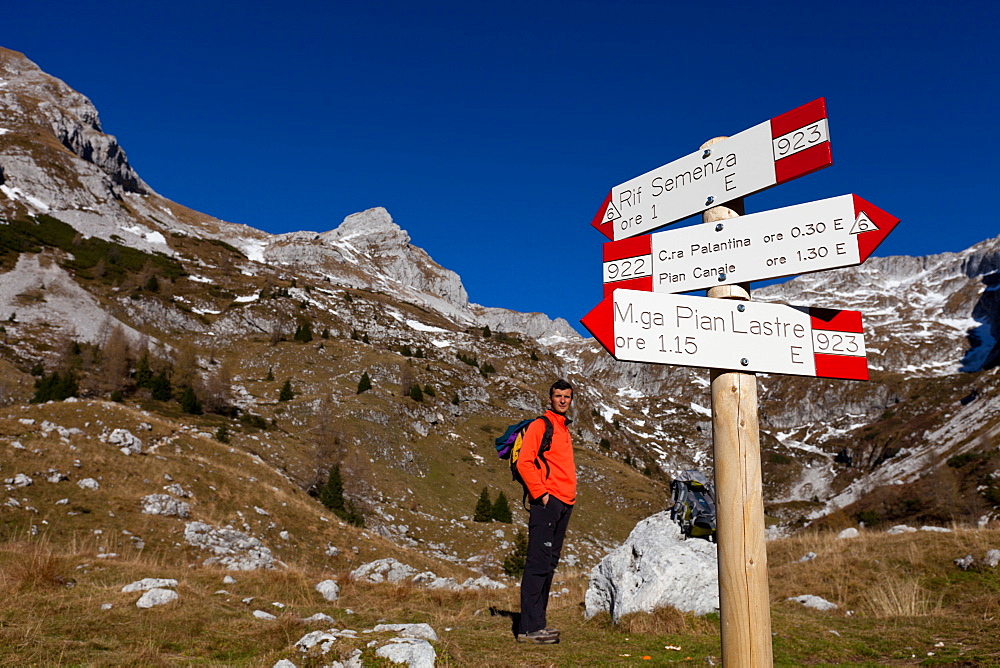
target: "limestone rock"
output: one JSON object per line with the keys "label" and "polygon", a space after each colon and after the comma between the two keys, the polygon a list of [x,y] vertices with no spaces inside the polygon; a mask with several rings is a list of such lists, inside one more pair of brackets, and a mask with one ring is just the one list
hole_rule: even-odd
{"label": "limestone rock", "polygon": [[717,611],[719,603],[716,544],[700,539],[682,540],[680,528],[670,517],[669,512],[664,511],[640,521],[623,544],[605,557],[592,571],[585,601],[587,619],[602,611],[609,612],[616,623],[623,615],[639,611],[652,611],[660,607],[667,606],[701,615]]}
{"label": "limestone rock", "polygon": [[112,431],[107,437],[107,442],[120,448],[128,453],[139,454],[142,452],[143,444],[141,440],[126,429],[119,428]]}
{"label": "limestone rock", "polygon": [[417,572],[414,568],[391,557],[377,560],[361,566],[350,573],[351,579],[377,583],[385,582],[398,583],[410,578]]}
{"label": "limestone rock", "polygon": [[124,586],[121,591],[124,593],[139,591],[147,591],[156,588],[160,588],[177,587],[178,581],[174,579],[156,578],[145,578],[141,580],[136,581]]}
{"label": "limestone rock", "polygon": [[438,636],[431,626],[425,623],[414,623],[412,624],[379,624],[374,627],[373,632],[393,632],[403,637],[424,639],[432,641],[438,641]]}
{"label": "limestone rock", "polygon": [[855,528],[851,527],[841,531],[838,535],[838,539],[845,539],[856,538],[860,536],[860,532]]}
{"label": "limestone rock", "polygon": [[190,516],[190,506],[186,503],[164,494],[152,494],[142,498],[142,514],[155,515],[174,516],[182,518],[186,518]]}
{"label": "limestone rock", "polygon": [[167,604],[180,598],[175,591],[167,589],[154,588],[145,592],[141,598],[137,601],[136,606],[145,609]]}
{"label": "limestone rock", "polygon": [[838,608],[837,605],[820,597],[812,595],[801,595],[803,596],[790,597],[786,600],[794,601],[799,603],[806,607],[823,611],[833,610]]}
{"label": "limestone rock", "polygon": [[186,524],[184,536],[187,544],[212,552],[215,556],[205,560],[204,565],[223,564],[229,570],[246,570],[269,569],[274,567],[274,559],[270,550],[257,539],[232,529],[215,527],[206,523],[197,521]]}
{"label": "limestone rock", "polygon": [[910,527],[906,525],[896,525],[886,531],[887,534],[894,535],[899,535],[897,534],[916,532],[917,529]]}
{"label": "limestone rock", "polygon": [[388,644],[376,649],[376,655],[387,659],[393,663],[404,664],[411,668],[434,668],[436,661],[436,652],[431,644],[427,640],[411,638],[394,638]]}
{"label": "limestone rock", "polygon": [[339,597],[339,586],[336,581],[327,579],[315,585],[315,590],[321,594],[326,601],[336,601]]}

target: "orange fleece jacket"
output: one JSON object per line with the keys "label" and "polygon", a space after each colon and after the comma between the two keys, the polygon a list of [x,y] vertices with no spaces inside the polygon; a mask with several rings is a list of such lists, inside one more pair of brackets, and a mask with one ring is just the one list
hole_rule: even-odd
{"label": "orange fleece jacket", "polygon": [[549,473],[546,478],[546,467],[541,461],[535,462],[545,429],[544,421],[538,419],[531,423],[525,433],[517,463],[518,470],[528,489],[531,499],[538,499],[547,493],[570,505],[575,504],[576,494],[576,475],[571,438],[567,425],[572,421],[549,409],[544,415],[551,421],[553,429],[551,446],[544,456],[549,465]]}

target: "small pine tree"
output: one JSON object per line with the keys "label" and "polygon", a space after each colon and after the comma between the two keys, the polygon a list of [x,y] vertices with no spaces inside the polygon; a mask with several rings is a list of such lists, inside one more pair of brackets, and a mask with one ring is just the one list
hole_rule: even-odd
{"label": "small pine tree", "polygon": [[186,386],[182,389],[178,398],[182,411],[187,414],[198,415],[202,414],[202,405],[195,392],[191,386]]}
{"label": "small pine tree", "polygon": [[137,367],[134,375],[134,379],[137,387],[143,388],[147,388],[151,387],[152,382],[154,375],[150,365],[148,353],[144,353],[137,364]]}
{"label": "small pine tree", "polygon": [[492,506],[491,512],[491,516],[494,521],[505,523],[512,523],[513,519],[511,510],[505,494],[502,490],[498,495]]}
{"label": "small pine tree", "polygon": [[609,450],[611,445],[609,439],[602,437],[599,443],[599,447],[602,449]]}
{"label": "small pine tree", "polygon": [[228,430],[227,426],[224,424],[219,426],[216,432],[215,436],[218,441],[222,443],[229,443],[230,439]]}
{"label": "small pine tree", "polygon": [[453,396],[451,401],[452,405],[458,406],[460,403],[460,398],[457,392],[453,394]]}
{"label": "small pine tree", "polygon": [[371,389],[372,385],[370,378],[367,372],[363,372],[363,374],[358,384],[357,394],[360,394]]}
{"label": "small pine tree", "polygon": [[354,340],[360,340],[361,337],[359,333],[356,329],[352,329],[351,339]]}
{"label": "small pine tree", "polygon": [[484,487],[478,500],[473,519],[476,522],[488,522],[492,521],[492,513],[493,505],[490,499],[488,487]]}
{"label": "small pine tree", "polygon": [[295,341],[304,342],[311,342],[313,339],[313,335],[310,321],[305,321],[298,326],[293,337]]}
{"label": "small pine tree", "polygon": [[409,389],[409,394],[410,398],[416,401],[421,402],[423,401],[423,393],[419,385],[420,384],[415,384]]}
{"label": "small pine tree", "polygon": [[345,499],[343,492],[343,484],[339,464],[331,468],[327,482],[320,491],[319,499],[322,504],[343,520],[355,526],[364,527],[364,517],[356,508],[353,503]]}
{"label": "small pine tree", "polygon": [[290,379],[286,380],[279,393],[278,401],[280,402],[289,401],[293,399],[294,395],[291,384]]}
{"label": "small pine tree", "polygon": [[539,361],[539,359],[535,351],[532,351],[530,355],[530,359],[535,362]]}
{"label": "small pine tree", "polygon": [[409,345],[404,344],[400,349],[401,354],[406,357],[412,357],[413,353]]}
{"label": "small pine tree", "polygon": [[424,394],[431,397],[436,397],[436,392],[432,385],[428,384],[424,386],[423,391]]}
{"label": "small pine tree", "polygon": [[527,537],[522,529],[518,529],[514,538],[514,545],[511,552],[504,559],[502,565],[504,572],[509,575],[515,577],[520,577],[524,572],[527,554]]}
{"label": "small pine tree", "polygon": [[326,484],[321,489],[319,495],[319,499],[322,504],[339,516],[346,510],[343,494],[343,486],[339,464],[331,467]]}
{"label": "small pine tree", "polygon": [[266,381],[274,381],[275,379],[273,372],[273,368],[269,367],[268,372],[265,378]]}
{"label": "small pine tree", "polygon": [[482,334],[484,338],[490,338],[492,335],[492,333],[488,325],[484,326]]}
{"label": "small pine tree", "polygon": [[157,276],[153,273],[146,282],[144,288],[146,291],[155,293],[159,291],[159,282]]}
{"label": "small pine tree", "polygon": [[368,344],[371,342],[367,333],[362,334],[362,339],[361,339],[363,343]]}
{"label": "small pine tree", "polygon": [[324,328],[321,334],[321,338],[325,339],[329,339],[330,337],[330,332],[328,328]]}
{"label": "small pine tree", "polygon": [[166,370],[162,370],[150,380],[151,398],[158,401],[169,401],[173,395],[171,385]]}

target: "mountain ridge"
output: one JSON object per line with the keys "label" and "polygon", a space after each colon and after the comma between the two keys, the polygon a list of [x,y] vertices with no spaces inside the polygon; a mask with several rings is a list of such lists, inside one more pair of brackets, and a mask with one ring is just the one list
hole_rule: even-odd
{"label": "mountain ridge", "polygon": [[[711,416],[707,370],[618,362],[562,319],[472,304],[459,276],[436,263],[381,206],[353,214],[329,231],[273,234],[206,216],[163,198],[131,173],[123,150],[102,131],[89,101],[11,52],[0,49],[0,106],[7,111],[0,143],[0,318],[3,322],[1,404],[13,420],[42,376],[72,371],[80,376],[83,411],[115,397],[181,427],[210,431],[225,426],[233,448],[254,454],[300,490],[313,490],[335,464],[345,467],[348,495],[363,508],[371,529],[399,544],[450,561],[477,558],[492,573],[510,540],[466,520],[483,485],[496,493],[510,483],[489,442],[503,426],[543,409],[546,389],[554,377],[567,377],[578,386],[574,438],[580,455],[581,531],[566,547],[575,564],[590,564],[618,542],[636,520],[666,507],[670,475],[692,467],[711,472]],[[998,425],[998,236],[963,251],[919,258],[872,258],[859,267],[802,276],[754,291],[754,299],[862,310],[869,346],[870,383],[759,375],[766,510],[780,533],[819,523],[850,525],[865,511],[887,522],[917,517],[989,522],[998,517],[994,494],[1000,483],[993,452]],[[920,486],[954,469],[951,504],[912,505],[907,494],[927,496]],[[171,399],[156,399],[135,378],[143,354],[169,380]],[[201,416],[183,411],[176,397],[189,388],[208,408]],[[237,522],[230,514],[195,507],[207,520]],[[39,109],[35,101],[67,100],[68,110]],[[975,454],[987,469],[948,464]],[[293,386],[293,400],[275,400],[282,381]],[[31,407],[38,420],[60,406]],[[372,390],[359,389],[363,372],[372,380]],[[127,341],[125,352],[113,345],[117,335]],[[81,126],[53,129],[53,120]]]}

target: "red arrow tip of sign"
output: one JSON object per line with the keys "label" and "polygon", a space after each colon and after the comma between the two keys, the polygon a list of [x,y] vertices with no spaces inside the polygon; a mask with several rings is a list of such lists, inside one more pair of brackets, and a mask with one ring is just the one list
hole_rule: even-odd
{"label": "red arrow tip of sign", "polygon": [[614,240],[614,236],[612,223],[604,220],[608,207],[611,201],[612,192],[609,192],[600,208],[592,221],[592,226],[607,237],[610,240]]}
{"label": "red arrow tip of sign", "polygon": [[852,195],[854,202],[856,220],[862,211],[875,225],[878,229],[860,233],[858,237],[858,246],[861,263],[866,261],[874,251],[901,220],[856,195]]}
{"label": "red arrow tip of sign", "polygon": [[613,298],[607,298],[602,301],[580,321],[584,326],[601,344],[606,350],[614,356]]}

